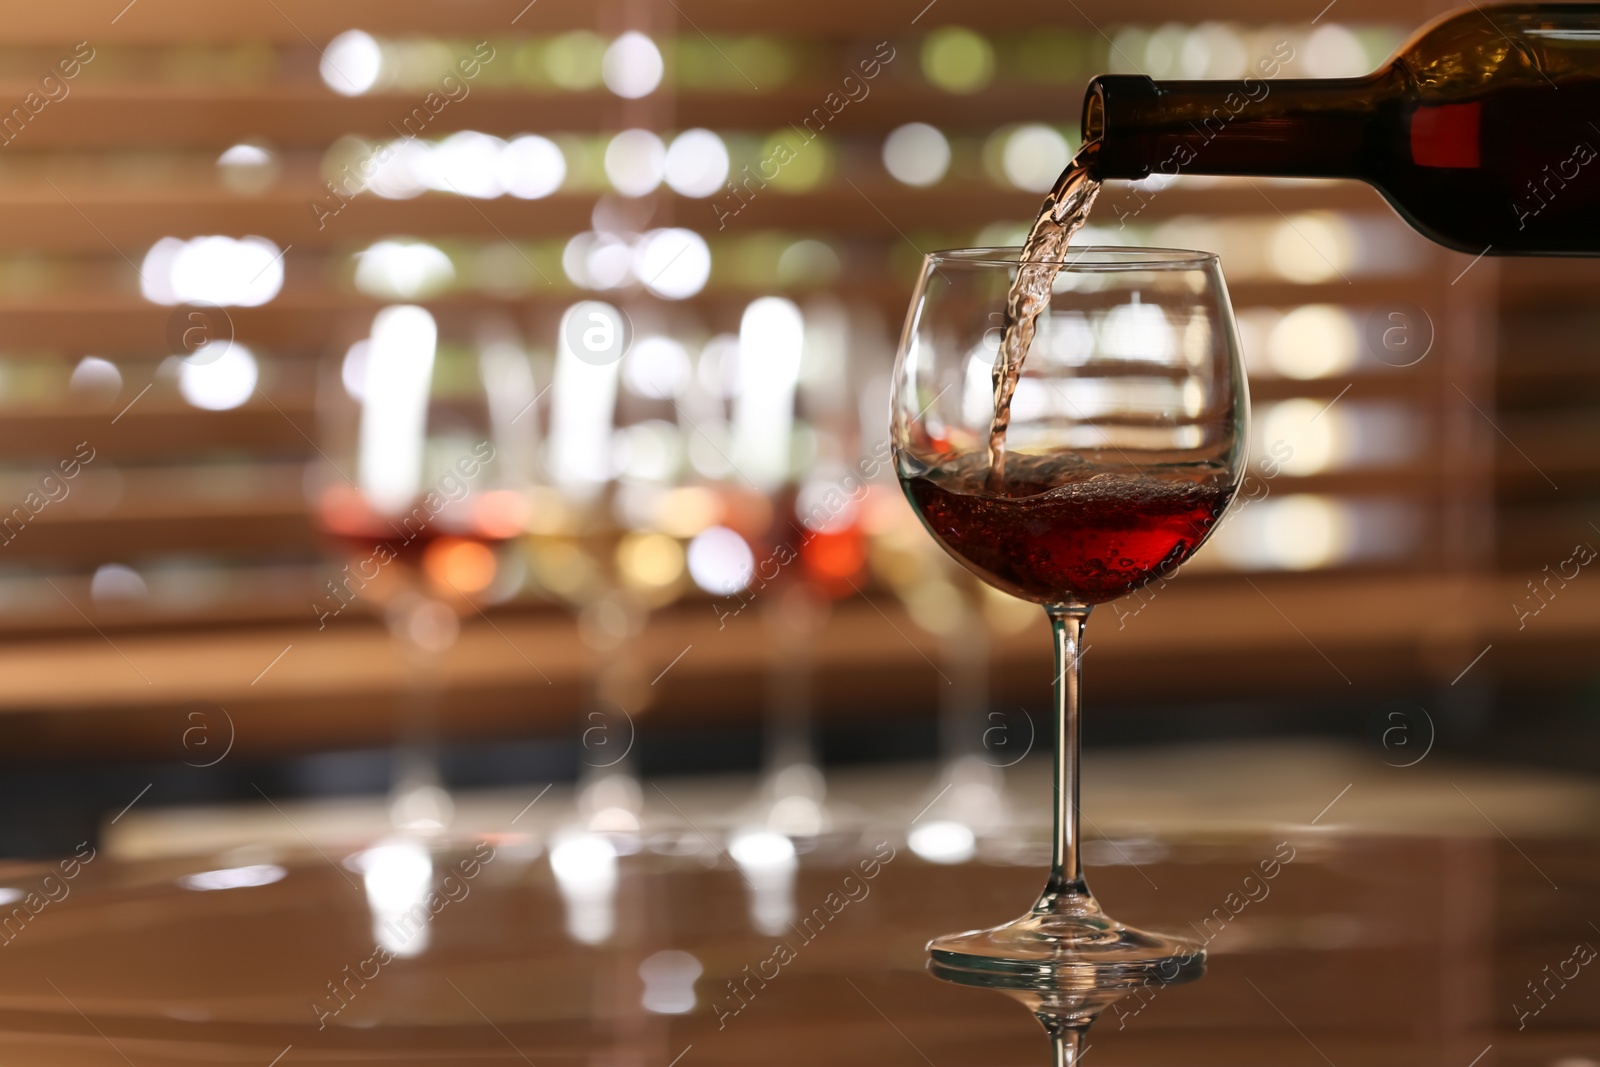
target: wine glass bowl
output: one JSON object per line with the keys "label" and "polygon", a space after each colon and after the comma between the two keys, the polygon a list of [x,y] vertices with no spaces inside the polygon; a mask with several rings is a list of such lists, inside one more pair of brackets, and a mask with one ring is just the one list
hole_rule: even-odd
{"label": "wine glass bowl", "polygon": [[991,585],[1035,603],[1102,603],[1131,591],[1194,552],[1229,501],[1242,473],[1245,407],[1233,384],[1242,381],[1233,319],[1214,254],[1160,249],[1092,248],[1073,251],[1058,276],[1016,385],[1000,480],[993,479],[988,440],[995,409],[991,372],[1004,319],[1004,294],[1018,268],[1015,248],[934,253],[923,274],[900,351],[892,431],[898,473],[914,509],[945,550]]}
{"label": "wine glass bowl", "polygon": [[[896,356],[890,434],[901,487],[925,527],[950,555],[993,587],[1044,606],[1056,639],[1056,786],[1052,869],[1045,891],[1028,916],[1000,927],[937,938],[929,946],[935,972],[966,981],[981,976],[1048,987],[1175,978],[1203,965],[1203,951],[1177,938],[1135,930],[1105,916],[1084,882],[1078,848],[1078,719],[1082,628],[1092,606],[1129,593],[1187,560],[1215,527],[1243,478],[1248,402],[1235,324],[1216,255],[1172,249],[1090,247],[1070,250],[1064,263],[1020,264],[1020,269],[1049,283],[1048,299],[1011,392],[996,367],[1009,291],[1019,275],[1019,249],[985,247],[927,255]],[[995,417],[1009,395],[1009,423]]]}

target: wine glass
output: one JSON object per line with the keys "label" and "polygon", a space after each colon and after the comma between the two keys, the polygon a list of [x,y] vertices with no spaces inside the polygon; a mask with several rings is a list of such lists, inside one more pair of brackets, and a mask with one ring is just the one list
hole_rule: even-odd
{"label": "wine glass", "polygon": [[534,368],[508,323],[480,321],[475,345],[444,339],[432,314],[420,305],[391,305],[378,311],[363,337],[353,343],[338,366],[328,366],[317,398],[322,458],[309,482],[314,517],[331,555],[345,565],[312,603],[320,629],[339,624],[345,610],[382,612],[406,669],[398,710],[390,816],[399,832],[429,835],[446,831],[454,807],[438,770],[437,720],[442,710],[442,661],[460,634],[460,619],[515,593],[522,580],[512,541],[524,528],[528,471],[534,458]]}
{"label": "wine glass", "polygon": [[[1203,949],[1176,938],[1127,927],[1104,914],[1083,879],[1078,826],[1081,641],[1090,608],[1132,591],[1192,556],[1227,508],[1243,475],[1248,402],[1234,319],[1216,254],[1167,248],[1073,248],[1054,280],[1016,384],[999,464],[991,463],[991,430],[996,410],[994,365],[1005,322],[1006,297],[1019,272],[1019,248],[982,248],[926,255],[897,354],[891,406],[891,437],[901,487],[926,528],[949,554],[995,588],[1044,606],[1054,634],[1056,712],[1054,834],[1051,871],[1042,895],[1028,914],[1003,926],[937,937],[928,946],[934,971],[960,982],[1018,981],[1053,988],[1173,979],[1203,965]],[[1032,278],[1053,270],[1055,264],[1028,264]]]}

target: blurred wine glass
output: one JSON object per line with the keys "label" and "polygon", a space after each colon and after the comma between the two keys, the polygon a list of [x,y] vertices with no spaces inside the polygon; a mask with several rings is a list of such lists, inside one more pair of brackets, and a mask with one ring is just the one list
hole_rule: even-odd
{"label": "blurred wine glass", "polygon": [[652,614],[671,604],[690,588],[685,543],[721,514],[716,494],[694,483],[679,406],[693,378],[692,360],[669,322],[657,321],[640,310],[638,323],[618,307],[599,301],[583,301],[566,311],[559,330],[551,390],[549,439],[528,540],[535,587],[574,612],[579,636],[593,658],[594,692],[581,713],[579,811],[583,831],[638,834],[643,796],[634,772],[635,717],[647,711],[657,691],[639,640]]}
{"label": "blurred wine glass", "polygon": [[320,451],[328,463],[314,466],[310,487],[315,518],[339,566],[312,606],[323,629],[348,612],[382,613],[406,669],[400,704],[390,811],[396,829],[426,836],[444,832],[454,808],[438,769],[437,730],[441,696],[441,662],[460,636],[460,619],[515,594],[523,581],[518,557],[507,543],[524,530],[536,442],[534,368],[508,324],[485,321],[468,340],[442,339],[433,314],[418,305],[395,305],[380,310],[319,391]]}
{"label": "blurred wine glass", "polygon": [[[904,604],[914,624],[937,640],[939,770],[928,790],[908,842],[914,851],[931,862],[956,863],[972,858],[980,840],[1006,829],[1008,809],[1004,794],[1005,771],[1026,756],[1035,738],[1025,711],[995,710],[990,692],[991,629],[1002,638],[1019,630],[1015,613],[929,541],[915,515],[898,492],[877,502],[869,521],[872,531],[870,552],[873,574]],[[1032,621],[1033,611],[1028,609],[1021,625]]]}
{"label": "blurred wine glass", "polygon": [[[761,539],[767,547],[751,578],[761,605],[768,657],[765,706],[766,766],[758,800],[760,826],[793,837],[810,837],[835,829],[841,812],[826,802],[826,783],[816,746],[814,684],[816,648],[838,601],[859,594],[867,560],[860,505],[869,489],[861,468],[863,435],[853,382],[864,370],[848,358],[858,332],[844,306],[830,298],[813,298],[803,309],[786,299],[771,297],[752,301],[743,314],[738,342],[739,390],[732,413],[742,482],[748,490],[763,490],[769,498],[772,518]],[[764,457],[754,473],[744,471],[744,456]]]}

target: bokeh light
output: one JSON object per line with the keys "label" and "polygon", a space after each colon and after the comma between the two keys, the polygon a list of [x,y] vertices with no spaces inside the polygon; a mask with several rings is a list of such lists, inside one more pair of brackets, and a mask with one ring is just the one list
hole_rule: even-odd
{"label": "bokeh light", "polygon": [[1149,33],[1144,45],[1143,54],[1146,67],[1157,77],[1176,77],[1181,73],[1184,48],[1189,38],[1189,31],[1184,25],[1177,23],[1165,23]]}
{"label": "bokeh light", "polygon": [[622,285],[628,278],[632,269],[633,257],[629,243],[614,235],[589,231],[576,235],[567,242],[562,255],[563,271],[571,282],[578,287],[597,290],[610,289]]}
{"label": "bokeh light", "polygon": [[730,857],[742,868],[753,868],[759,870],[793,867],[797,861],[797,854],[792,841],[786,835],[767,830],[755,830],[738,833],[730,842],[728,848]]}
{"label": "bokeh light", "polygon": [[442,537],[429,544],[423,555],[423,568],[428,577],[441,587],[467,594],[481,592],[493,582],[496,572],[496,563],[493,552],[481,542],[455,537]]}
{"label": "bokeh light", "polygon": [[1262,549],[1265,560],[1285,569],[1302,570],[1326,566],[1341,559],[1351,544],[1351,525],[1345,510],[1336,500],[1314,494],[1295,494],[1262,502]]}
{"label": "bokeh light", "polygon": [[143,577],[134,569],[126,565],[115,563],[108,563],[98,566],[91,577],[90,596],[97,603],[140,600],[148,595],[147,585]]}
{"label": "bokeh light", "polygon": [[791,244],[781,253],[776,266],[776,280],[782,285],[791,286],[822,285],[835,281],[842,274],[843,265],[839,255],[828,243],[816,239],[806,238]]}
{"label": "bokeh light", "polygon": [[509,538],[521,532],[526,528],[531,509],[530,503],[523,494],[507,489],[496,489],[477,494],[472,500],[471,516],[474,529],[486,536],[496,538]]}
{"label": "bokeh light", "polygon": [[712,264],[709,246],[699,234],[687,229],[669,228],[649,232],[640,240],[634,263],[634,273],[652,293],[670,300],[686,299],[700,292],[709,280]]}
{"label": "bokeh light", "polygon": [[346,354],[341,363],[341,382],[348,396],[359,403],[365,398],[365,390],[369,344],[369,340],[364,338],[355,342],[347,349]]}
{"label": "bokeh light", "polygon": [[1349,557],[1355,544],[1356,524],[1348,506],[1340,500],[1318,494],[1298,493],[1272,497],[1247,506],[1231,519],[1215,538],[1215,551],[1228,563],[1243,569],[1313,570],[1338,564]]}
{"label": "bokeh light", "polygon": [[618,544],[617,557],[619,571],[629,584],[649,590],[662,589],[673,585],[684,575],[686,558],[682,545],[676,539],[661,533],[647,532],[634,532],[624,536]]}
{"label": "bokeh light", "polygon": [[1238,28],[1221,22],[1205,22],[1196,26],[1186,34],[1177,52],[1178,68],[1185,79],[1237,79],[1246,75],[1251,57],[1247,51],[1244,37]]}
{"label": "bokeh light", "polygon": [[176,881],[181,887],[194,891],[215,891],[263,886],[280,881],[287,875],[287,868],[277,864],[252,864],[246,866],[203,871],[180,876]]}
{"label": "bokeh light", "polygon": [[699,588],[712,595],[727,596],[739,592],[748,586],[754,573],[755,559],[749,544],[736,532],[724,526],[712,526],[698,533],[690,543],[687,553],[687,565],[692,579]]}
{"label": "bokeh light", "polygon": [[628,390],[636,395],[654,399],[670,399],[681,394],[691,380],[692,370],[687,352],[682,343],[669,337],[653,335],[640,338],[635,342],[625,359],[622,370],[623,383]]}
{"label": "bokeh light", "polygon": [[738,389],[735,406],[733,453],[738,456],[738,469],[743,477],[758,486],[771,491],[788,478],[791,469],[794,398],[800,372],[805,338],[805,320],[798,306],[786,298],[768,296],[750,302],[742,315],[737,349]]}
{"label": "bokeh light", "polygon": [[1359,336],[1348,312],[1338,306],[1314,303],[1296,308],[1285,314],[1272,325],[1266,339],[1268,364],[1284,377],[1304,380],[1320,378],[1345,372],[1355,365],[1358,352]]}
{"label": "bokeh light", "polygon": [[605,834],[587,832],[569,833],[558,836],[552,846],[549,858],[551,868],[567,906],[567,932],[577,941],[587,944],[599,944],[610,937],[615,925],[613,898],[617,882],[617,847]]}
{"label": "bokeh light", "polygon": [[691,538],[721,520],[725,510],[721,500],[715,491],[705,486],[683,486],[670,489],[659,499],[654,518],[656,528],[669,535],[680,538]]}
{"label": "bokeh light", "polygon": [[674,138],[666,153],[664,161],[664,178],[669,187],[681,195],[699,198],[709,197],[722,189],[729,172],[729,155],[723,139],[712,131],[698,128],[684,131]]}
{"label": "bokeh light", "polygon": [[547,74],[552,82],[561,88],[573,91],[581,91],[597,88],[603,81],[603,65],[607,44],[601,37],[589,31],[578,30],[561,35],[549,41],[544,53]]}
{"label": "bokeh light", "polygon": [[364,151],[358,164],[364,163],[367,174],[366,188],[384,199],[411,199],[429,190],[432,171],[432,147],[428,142],[420,140],[408,140]]}
{"label": "bokeh light", "polygon": [[664,68],[661,53],[652,39],[636,31],[628,31],[617,38],[605,51],[602,61],[602,77],[607,87],[618,96],[629,99],[641,98],[653,92],[661,82]]}
{"label": "bokeh light", "polygon": [[506,190],[499,177],[502,152],[507,145],[500,138],[476,131],[464,130],[449,135],[436,145],[430,155],[431,169],[429,185],[437,189],[479,199],[491,199],[502,195]]}
{"label": "bokeh light", "polygon": [[114,396],[120,391],[123,383],[122,374],[114,363],[96,356],[85,356],[75,366],[69,379],[68,387],[71,392],[79,394]]}
{"label": "bokeh light", "polygon": [[682,436],[676,424],[665,420],[651,419],[632,424],[619,431],[614,438],[615,472],[623,477],[642,482],[667,483],[674,477],[682,459]]}
{"label": "bokeh light", "polygon": [[808,530],[825,533],[837,533],[850,527],[857,519],[859,506],[853,497],[839,488],[839,472],[837,468],[830,471],[816,471],[798,490],[794,507],[796,516]]}
{"label": "bokeh light", "polygon": [[141,290],[146,299],[165,305],[195,302],[226,306],[261,306],[277,296],[284,282],[283,252],[273,242],[262,237],[251,236],[238,239],[224,236],[207,236],[184,240],[170,237],[159,240],[148,250],[140,270]]}
{"label": "bokeh light", "polygon": [[356,288],[364,294],[384,299],[408,300],[433,295],[447,288],[456,278],[454,264],[445,253],[434,245],[419,241],[383,240],[358,253],[354,281]]}
{"label": "bokeh light", "polygon": [[231,410],[244,404],[256,389],[259,368],[253,355],[243,344],[216,341],[202,347],[180,364],[178,382],[180,392],[185,401],[197,408],[213,411]]}
{"label": "bokeh light", "polygon": [[404,958],[414,957],[425,951],[432,939],[429,925],[403,927],[396,920],[427,900],[434,873],[431,855],[424,845],[411,839],[391,839],[361,853],[356,864],[361,871],[374,934],[380,946],[393,955]]}
{"label": "bokeh light", "polygon": [[428,397],[437,353],[438,327],[431,313],[416,305],[396,305],[383,308],[374,317],[366,351],[363,396],[358,434],[357,481],[367,503],[383,513],[396,514],[411,504],[421,484]]}
{"label": "bokeh light", "polygon": [[641,996],[641,1006],[647,1011],[658,1014],[686,1014],[694,1009],[696,1002],[694,987],[696,981],[704,971],[703,965],[690,953],[679,950],[663,950],[653,954],[639,965],[638,972],[645,988]]}
{"label": "bokeh light", "polygon": [[253,142],[242,142],[229,147],[219,156],[216,162],[219,177],[225,187],[241,195],[258,195],[271,186],[280,173],[281,164],[277,154],[264,144]]}
{"label": "bokeh light", "polygon": [[1329,212],[1308,212],[1282,219],[1272,230],[1268,244],[1268,257],[1273,267],[1286,279],[1303,284],[1321,283],[1344,277],[1354,264],[1357,242],[1348,223],[1337,215]]}
{"label": "bokeh light", "polygon": [[1330,22],[1319,26],[1310,36],[1304,50],[1304,76],[1312,78],[1339,78],[1360,76],[1369,72],[1372,66],[1360,40],[1348,27]]}
{"label": "bokeh light", "polygon": [[660,185],[664,177],[666,150],[659,136],[648,130],[636,128],[622,131],[612,138],[605,149],[604,162],[605,172],[614,188],[625,196],[636,197],[647,195]]}
{"label": "bokeh light", "polygon": [[1065,137],[1053,128],[1038,124],[1028,124],[1016,128],[1006,136],[1002,151],[1002,167],[1007,180],[1017,187],[1030,192],[1043,193],[1050,190],[1071,159],[1072,151]]}
{"label": "bokeh light", "polygon": [[560,188],[567,176],[567,166],[564,154],[556,143],[545,137],[531,134],[513,138],[502,150],[496,164],[498,182],[508,194],[521,199],[538,199],[548,196]]}
{"label": "bokeh light", "polygon": [[901,593],[912,621],[929,633],[942,636],[954,633],[963,623],[967,607],[962,593],[954,584],[942,577],[929,577],[903,589]]}
{"label": "bokeh light", "polygon": [[1272,445],[1275,459],[1284,445],[1292,452],[1285,458],[1277,461],[1281,472],[1293,476],[1303,476],[1317,473],[1335,465],[1339,457],[1339,430],[1341,413],[1322,402],[1305,398],[1295,398],[1263,406],[1259,439]]}
{"label": "bokeh light", "polygon": [[1098,355],[1103,358],[1133,361],[1166,362],[1172,358],[1175,348],[1175,339],[1166,315],[1160,306],[1140,302],[1136,290],[1129,302],[1115,305],[1102,316],[1098,324]]}
{"label": "bokeh light", "polygon": [[948,170],[951,159],[951,150],[948,140],[936,127],[923,123],[910,123],[893,130],[885,140],[882,153],[885,167],[895,179],[905,184],[918,187],[930,186],[940,181]]}
{"label": "bokeh light", "polygon": [[933,85],[953,93],[973,93],[985,87],[993,76],[995,61],[993,49],[986,39],[973,31],[958,27],[945,27],[928,34],[923,43],[921,61],[924,74]]}
{"label": "bokeh light", "polygon": [[323,51],[319,69],[323,82],[333,91],[346,96],[361,95],[371,90],[378,81],[383,69],[383,54],[379,43],[369,34],[360,30],[349,30],[335,37]]}
{"label": "bokeh light", "polygon": [[771,135],[762,145],[759,159],[775,161],[778,165],[768,181],[774,189],[792,193],[806,192],[817,187],[832,171],[833,159],[829,142],[825,137],[803,142],[792,130],[784,130]]}
{"label": "bokeh light", "polygon": [[912,829],[908,837],[907,844],[916,855],[929,862],[941,864],[959,864],[969,860],[976,854],[976,838],[972,829],[962,823],[949,820],[932,820]]}
{"label": "bokeh light", "polygon": [[814,533],[804,542],[801,552],[802,560],[807,573],[834,592],[841,594],[855,591],[850,580],[860,573],[866,564],[867,552],[866,540],[860,531],[852,527],[835,532]]}

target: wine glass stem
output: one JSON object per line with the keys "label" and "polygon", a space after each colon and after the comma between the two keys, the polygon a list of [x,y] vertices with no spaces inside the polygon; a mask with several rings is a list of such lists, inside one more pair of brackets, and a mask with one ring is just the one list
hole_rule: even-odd
{"label": "wine glass stem", "polygon": [[1050,1031],[1052,1050],[1052,1067],[1077,1067],[1081,1052],[1081,1045],[1085,1030],[1077,1027],[1061,1026]]}
{"label": "wine glass stem", "polygon": [[1035,912],[1067,910],[1092,900],[1083,876],[1079,832],[1079,778],[1082,634],[1091,607],[1076,605],[1056,605],[1046,608],[1053,629],[1055,676],[1054,823],[1052,865],[1049,880]]}

